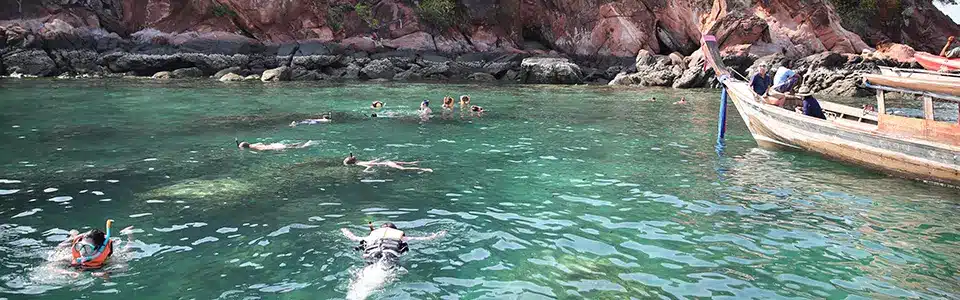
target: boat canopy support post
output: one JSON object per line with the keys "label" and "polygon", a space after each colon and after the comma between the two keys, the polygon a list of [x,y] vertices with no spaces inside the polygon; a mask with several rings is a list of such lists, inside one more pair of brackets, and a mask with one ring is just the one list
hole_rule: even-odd
{"label": "boat canopy support post", "polygon": [[719,113],[718,128],[718,137],[717,139],[719,143],[724,139],[725,135],[725,131],[727,106],[727,102],[728,94],[725,85],[722,89],[720,100],[721,100]]}
{"label": "boat canopy support post", "polygon": [[923,108],[924,118],[928,120],[934,120],[933,98],[929,96],[924,96],[923,99]]}
{"label": "boat canopy support post", "polygon": [[876,89],[877,95],[877,107],[876,107],[878,115],[881,114],[885,114],[885,91],[883,90],[878,89],[877,91]]}

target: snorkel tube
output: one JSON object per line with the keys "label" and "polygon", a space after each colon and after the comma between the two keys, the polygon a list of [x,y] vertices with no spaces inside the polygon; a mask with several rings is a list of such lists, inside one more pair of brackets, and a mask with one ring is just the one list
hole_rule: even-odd
{"label": "snorkel tube", "polygon": [[114,221],[115,220],[109,219],[106,221],[105,230],[105,234],[104,245],[106,245],[107,241],[109,241],[111,234],[111,228]]}

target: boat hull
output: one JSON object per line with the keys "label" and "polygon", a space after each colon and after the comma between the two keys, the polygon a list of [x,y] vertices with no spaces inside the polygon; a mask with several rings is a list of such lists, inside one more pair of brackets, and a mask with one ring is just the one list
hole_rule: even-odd
{"label": "boat hull", "polygon": [[760,103],[744,81],[727,80],[723,83],[727,88],[729,97],[760,147],[789,148],[815,152],[832,159],[848,162],[902,177],[938,182],[960,187],[960,151],[957,147],[932,145],[921,141],[915,141],[892,138],[874,131],[844,127],[827,120],[822,120],[809,117],[777,107]]}
{"label": "boat hull", "polygon": [[927,70],[943,72],[944,71],[956,71],[960,70],[960,58],[950,59],[923,52],[917,52],[914,56],[917,62]]}

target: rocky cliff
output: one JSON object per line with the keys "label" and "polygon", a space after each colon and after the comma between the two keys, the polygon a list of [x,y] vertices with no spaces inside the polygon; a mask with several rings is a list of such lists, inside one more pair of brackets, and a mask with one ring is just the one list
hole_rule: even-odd
{"label": "rocky cliff", "polygon": [[757,58],[778,53],[791,60],[823,52],[858,53],[884,41],[907,41],[924,50],[935,49],[950,35],[960,35],[957,25],[931,6],[930,0],[904,0],[903,23],[878,21],[861,28],[866,38],[845,29],[841,14],[826,0],[384,0],[0,0],[0,41],[0,72],[47,76],[69,73],[129,73],[144,75],[185,68],[199,68],[206,76],[228,67],[239,67],[242,73],[258,73],[284,64],[294,69],[293,78],[319,79],[334,78],[491,78],[473,74],[486,73],[497,79],[525,79],[521,59],[534,56],[565,57],[585,67],[577,70],[582,80],[609,80],[622,71],[632,71],[637,52],[663,56],[673,53],[682,60],[676,64],[697,64],[687,56],[695,56],[702,33],[715,34],[728,56]]}

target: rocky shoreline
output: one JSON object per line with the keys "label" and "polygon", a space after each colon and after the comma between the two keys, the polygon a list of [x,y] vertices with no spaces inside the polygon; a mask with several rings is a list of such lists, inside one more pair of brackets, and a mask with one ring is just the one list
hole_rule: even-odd
{"label": "rocky shoreline", "polygon": [[[160,79],[212,77],[221,81],[261,80],[266,81],[320,81],[371,80],[456,82],[500,82],[546,84],[601,84],[701,88],[711,86],[714,79],[713,72],[706,67],[700,50],[687,57],[677,53],[657,55],[643,49],[634,57],[609,57],[571,58],[555,52],[535,51],[495,51],[458,54],[384,47],[373,40],[342,42],[305,41],[282,44],[263,44],[255,40],[232,37],[202,36],[173,36],[140,31],[126,38],[101,30],[75,27],[54,20],[40,33],[17,26],[0,27],[0,74],[16,77],[113,77],[136,76]],[[773,70],[783,64],[792,66],[816,92],[847,96],[869,95],[868,91],[858,87],[861,73],[879,73],[878,66],[913,68],[920,67],[914,62],[898,58],[900,47],[894,53],[865,51],[862,55],[825,52],[793,60],[780,53],[759,57],[748,52],[725,53],[724,62],[741,74],[748,74],[760,64],[766,64]]]}

